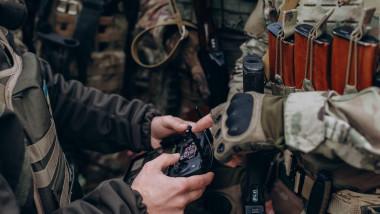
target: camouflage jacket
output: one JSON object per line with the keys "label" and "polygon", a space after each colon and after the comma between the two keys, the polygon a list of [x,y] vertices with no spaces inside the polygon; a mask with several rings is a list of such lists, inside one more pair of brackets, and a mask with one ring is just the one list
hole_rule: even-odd
{"label": "camouflage jacket", "polygon": [[290,94],[286,100],[284,106],[284,132],[286,145],[293,150],[300,151],[306,153],[310,152],[322,155],[330,159],[338,158],[350,165],[356,168],[379,172],[380,168],[380,149],[379,145],[380,139],[380,89],[376,87],[372,87],[359,92],[361,93],[339,96],[335,91],[321,92],[307,92]]}

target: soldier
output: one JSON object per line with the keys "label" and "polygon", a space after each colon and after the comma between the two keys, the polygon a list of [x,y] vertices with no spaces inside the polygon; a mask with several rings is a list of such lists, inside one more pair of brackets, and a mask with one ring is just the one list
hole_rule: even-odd
{"label": "soldier", "polygon": [[[267,198],[273,200],[273,206],[276,213],[308,213],[312,211],[323,213],[346,213],[350,212],[365,213],[377,209],[371,206],[380,204],[376,190],[379,186],[377,174],[379,155],[376,151],[376,141],[377,131],[364,128],[376,126],[376,119],[356,121],[355,115],[363,119],[373,114],[368,106],[376,106],[379,89],[375,88],[370,88],[351,97],[339,96],[334,92],[323,92],[292,94],[288,97],[274,97],[250,92],[254,105],[249,125],[240,136],[233,136],[229,134],[230,129],[242,128],[240,124],[246,117],[249,97],[238,93],[243,91],[243,68],[242,63],[244,56],[252,53],[261,54],[256,50],[263,46],[262,57],[265,53],[267,45],[265,29],[266,25],[277,20],[279,12],[285,1],[258,1],[256,9],[250,17],[255,17],[257,21],[250,19],[246,25],[247,34],[251,38],[241,46],[243,55],[237,62],[230,84],[229,102],[222,107],[212,110],[212,114],[197,123],[205,125],[201,129],[213,125],[212,130],[216,138],[215,151],[215,158],[233,167],[241,167],[244,156],[236,151],[249,151],[253,148],[259,150],[268,148],[266,143],[270,142],[282,151],[281,161],[277,161],[273,164],[281,162],[286,163],[286,173],[279,174],[269,192]],[[342,7],[337,16],[342,15],[351,22],[358,19],[362,7],[379,6],[378,1],[358,1],[329,1],[329,6]],[[324,9],[320,1],[287,1],[295,4],[287,9],[297,8],[300,14],[298,21],[314,21],[310,17],[318,16],[320,12],[325,13],[329,8]],[[324,187],[330,186],[329,181],[334,193],[329,198],[329,193],[322,191],[317,194],[313,190],[316,182]],[[372,21],[372,35],[378,37],[378,11]],[[316,124],[324,124],[322,128],[316,130]],[[293,156],[289,156],[287,149],[293,150]],[[324,173],[328,174],[325,178],[330,177],[322,182]],[[236,117],[243,112],[244,118]],[[309,200],[317,203],[304,203]],[[312,10],[306,6],[317,7]],[[216,172],[215,183],[219,176]],[[353,11],[344,13],[345,9]],[[319,108],[317,102],[323,103]],[[337,21],[346,20],[341,17]],[[328,196],[321,196],[321,192]],[[240,137],[246,135],[245,139]],[[331,22],[337,24],[340,22]]]}
{"label": "soldier", "polygon": [[[376,209],[380,203],[378,192],[380,178],[378,174],[380,155],[377,144],[379,137],[377,109],[380,93],[379,88],[371,87],[357,94],[340,96],[335,91],[323,92],[307,92],[291,94],[287,97],[265,95],[253,92],[235,94],[230,101],[212,110],[212,112],[197,123],[197,130],[212,126],[212,131],[214,135],[219,132],[221,133],[215,136],[215,158],[231,166],[237,166],[242,160],[236,151],[250,151],[252,147],[258,149],[272,146],[282,150],[289,149],[293,151],[298,160],[298,165],[302,168],[288,170],[295,170],[303,179],[303,183],[294,184],[294,190],[305,199],[325,200],[324,206],[312,206],[310,201],[305,208],[300,199],[284,185],[288,185],[283,178],[276,180],[270,196],[273,201],[273,206],[276,213],[300,213],[304,210],[316,209],[330,213],[366,213]],[[248,112],[253,116],[245,119],[249,122],[249,126],[244,128],[239,135],[233,135],[228,131],[234,127],[239,129],[241,121],[237,117],[242,111],[247,112],[248,105],[241,105],[241,103],[251,103],[252,108]],[[313,191],[318,182],[324,184],[318,188],[328,188],[320,191]],[[331,178],[320,182],[323,173]],[[282,195],[288,195],[285,197],[278,197]],[[331,187],[326,183],[331,182]],[[331,198],[328,191],[332,192]],[[269,104],[272,108],[266,108]],[[300,169],[306,170],[301,173]],[[231,121],[225,124],[226,120]]]}
{"label": "soldier", "polygon": [[109,152],[131,149],[136,152],[158,147],[160,140],[169,135],[183,131],[187,128],[188,123],[178,118],[167,116],[161,116],[160,112],[150,104],[145,104],[139,100],[129,101],[118,95],[108,95],[92,88],[87,88],[77,81],[65,81],[61,75],[53,75],[48,63],[31,53],[25,53],[14,43],[13,36],[5,27],[16,28],[14,21],[26,16],[26,12],[23,1],[0,1],[0,11],[12,11],[12,13],[0,13],[1,26],[0,31],[0,124],[1,128],[0,185],[1,209],[13,213],[51,213],[57,210],[58,213],[146,213],[181,212],[187,203],[200,197],[205,187],[212,179],[212,173],[186,178],[169,178],[162,173],[162,169],[172,165],[179,160],[179,155],[163,155],[146,165],[131,187],[119,179],[109,180],[103,183],[99,187],[82,199],[77,192],[74,168],[67,160],[62,146],[66,144],[75,144],[78,148]]}

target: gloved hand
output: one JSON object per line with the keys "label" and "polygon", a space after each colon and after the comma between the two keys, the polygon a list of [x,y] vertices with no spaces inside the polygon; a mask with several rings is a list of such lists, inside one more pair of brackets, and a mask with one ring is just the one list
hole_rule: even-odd
{"label": "gloved hand", "polygon": [[234,154],[242,151],[263,150],[273,149],[283,146],[284,142],[283,125],[283,105],[284,97],[266,95],[254,92],[248,92],[246,93],[238,93],[233,96],[230,101],[218,106],[211,111],[211,116],[214,122],[211,131],[214,137],[214,155],[216,159],[222,162],[228,162]]}

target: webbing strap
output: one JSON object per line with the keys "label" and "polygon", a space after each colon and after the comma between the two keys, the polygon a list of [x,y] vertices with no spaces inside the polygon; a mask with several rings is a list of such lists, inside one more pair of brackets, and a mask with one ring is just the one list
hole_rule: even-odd
{"label": "webbing strap", "polygon": [[332,183],[331,178],[328,172],[322,171],[318,173],[318,177],[315,179],[307,175],[302,172],[296,172],[294,187],[294,192],[298,195],[302,196],[304,198],[308,201],[306,212],[308,214],[321,214],[325,213],[330,199],[331,187]]}
{"label": "webbing strap", "polygon": [[[285,1],[281,9],[281,12],[284,11],[295,9],[297,7],[299,0],[285,0]],[[283,21],[283,17],[281,16],[279,16],[279,20],[277,21],[281,22]]]}
{"label": "webbing strap", "polygon": [[310,82],[312,82],[313,62],[313,48],[314,40],[319,37],[324,33],[327,31],[327,21],[334,11],[334,9],[330,9],[318,22],[311,30],[309,33],[307,44],[306,62],[305,65],[305,79],[308,79],[308,70],[310,73],[310,79],[309,77]]}
{"label": "webbing strap", "polygon": [[[346,79],[346,86],[350,87],[349,84],[349,80],[351,64],[352,54],[352,47],[354,44],[354,83],[353,87],[357,90],[357,86],[358,64],[358,52],[357,48],[358,42],[366,33],[368,33],[367,27],[369,24],[373,16],[376,9],[377,8],[364,8],[360,17],[357,28],[351,33],[350,40],[348,56],[347,60]],[[345,92],[349,91],[345,89]]]}
{"label": "webbing strap", "polygon": [[348,190],[340,190],[339,192],[333,193],[330,201],[328,209],[328,213],[343,213],[358,214],[362,214],[361,207],[365,206],[378,205],[380,204],[380,195],[376,194],[367,194],[359,193]]}
{"label": "webbing strap", "polygon": [[3,70],[0,73],[0,79],[7,76],[10,76],[5,86],[4,95],[4,97],[7,108],[13,111],[12,97],[12,93],[18,79],[21,73],[22,69],[22,61],[21,57],[14,53],[13,49],[10,46],[5,36],[8,32],[5,28],[1,27],[0,28],[0,44],[1,44],[6,48],[7,48],[11,55],[14,64],[11,68]]}
{"label": "webbing strap", "polygon": [[87,66],[89,62],[90,58],[90,54],[94,47],[94,40],[98,24],[99,18],[100,17],[103,4],[103,0],[82,0],[83,7],[79,16],[77,20],[76,27],[73,37],[80,42],[80,47],[78,50],[77,60],[78,60],[77,64],[79,72],[79,79],[84,83],[86,83],[87,77]]}
{"label": "webbing strap", "polygon": [[[173,14],[174,20],[167,21],[153,26],[149,27],[136,35],[132,42],[131,47],[131,55],[134,61],[140,66],[149,69],[157,68],[166,64],[178,54],[180,44],[184,39],[188,37],[188,31],[186,31],[186,27],[191,27],[189,28],[197,29],[197,27],[191,23],[182,20],[180,12],[176,4],[176,0],[169,0],[170,6]],[[175,25],[178,27],[178,31],[181,36],[175,44],[173,48],[167,56],[161,61],[157,63],[153,64],[145,64],[141,62],[138,56],[138,44],[145,34],[154,29],[158,27],[170,26]]]}
{"label": "webbing strap", "polygon": [[33,174],[33,173],[32,171],[33,181],[33,197],[35,206],[38,214],[44,214],[44,211],[42,203],[37,187],[36,183],[36,179]]}
{"label": "webbing strap", "polygon": [[27,147],[28,151],[30,154],[30,160],[32,164],[37,162],[43,159],[47,154],[53,143],[55,136],[56,138],[56,133],[55,124],[53,120],[51,118],[51,124],[49,129],[45,135],[38,141],[34,144],[30,145]]}
{"label": "webbing strap", "polygon": [[[69,178],[68,166],[65,167],[65,172],[64,172],[66,180],[65,178],[64,180],[62,192],[60,196],[60,202],[59,200],[60,207],[64,207],[65,205],[69,204],[70,197],[69,192],[69,179],[66,178]],[[64,164],[68,164],[65,162],[61,163]]]}
{"label": "webbing strap", "polygon": [[60,148],[59,144],[56,140],[54,144],[54,149],[46,166],[43,170],[35,172],[34,171],[34,176],[36,180],[36,184],[37,188],[43,188],[48,186],[52,180],[53,179],[55,170],[58,170],[57,167],[60,154],[62,155],[64,154],[60,152]]}
{"label": "webbing strap", "polygon": [[[284,11],[294,9],[297,7],[299,0],[285,0],[280,13],[281,15],[283,10]],[[269,53],[268,50],[262,58],[264,65],[264,69],[266,77],[269,81],[270,77],[270,68],[269,57]],[[281,22],[282,22],[282,17],[280,14],[278,21]]]}

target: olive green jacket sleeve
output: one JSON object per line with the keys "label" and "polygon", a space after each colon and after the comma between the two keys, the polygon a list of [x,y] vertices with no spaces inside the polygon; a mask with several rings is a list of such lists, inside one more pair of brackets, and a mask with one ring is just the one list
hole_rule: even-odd
{"label": "olive green jacket sleeve", "polygon": [[106,94],[97,89],[88,87],[75,80],[65,81],[62,75],[59,74],[53,75],[48,65],[43,65],[45,75],[48,87],[51,106],[59,139],[63,145],[67,144],[75,146],[76,148],[87,149],[105,153],[111,153],[129,149],[135,152],[151,149],[150,135],[151,127],[151,122],[154,117],[161,115],[160,111],[151,104],[147,104],[140,100],[128,100],[121,96],[116,94]]}
{"label": "olive green jacket sleeve", "polygon": [[288,96],[284,104],[284,131],[286,146],[293,150],[301,151],[306,153],[310,153],[320,154],[328,158],[340,158],[348,164],[357,168],[373,171],[378,171],[380,167],[380,89],[376,87],[372,87],[359,92],[361,93],[340,96],[335,91],[321,92],[314,92],[294,93]]}
{"label": "olive green jacket sleeve", "polygon": [[83,198],[75,201],[68,205],[54,212],[54,214],[90,213],[95,214],[140,214],[147,213],[145,204],[142,203],[142,198],[140,194],[136,191],[132,190],[123,180],[119,179],[113,179],[102,182],[98,187],[88,194]]}

